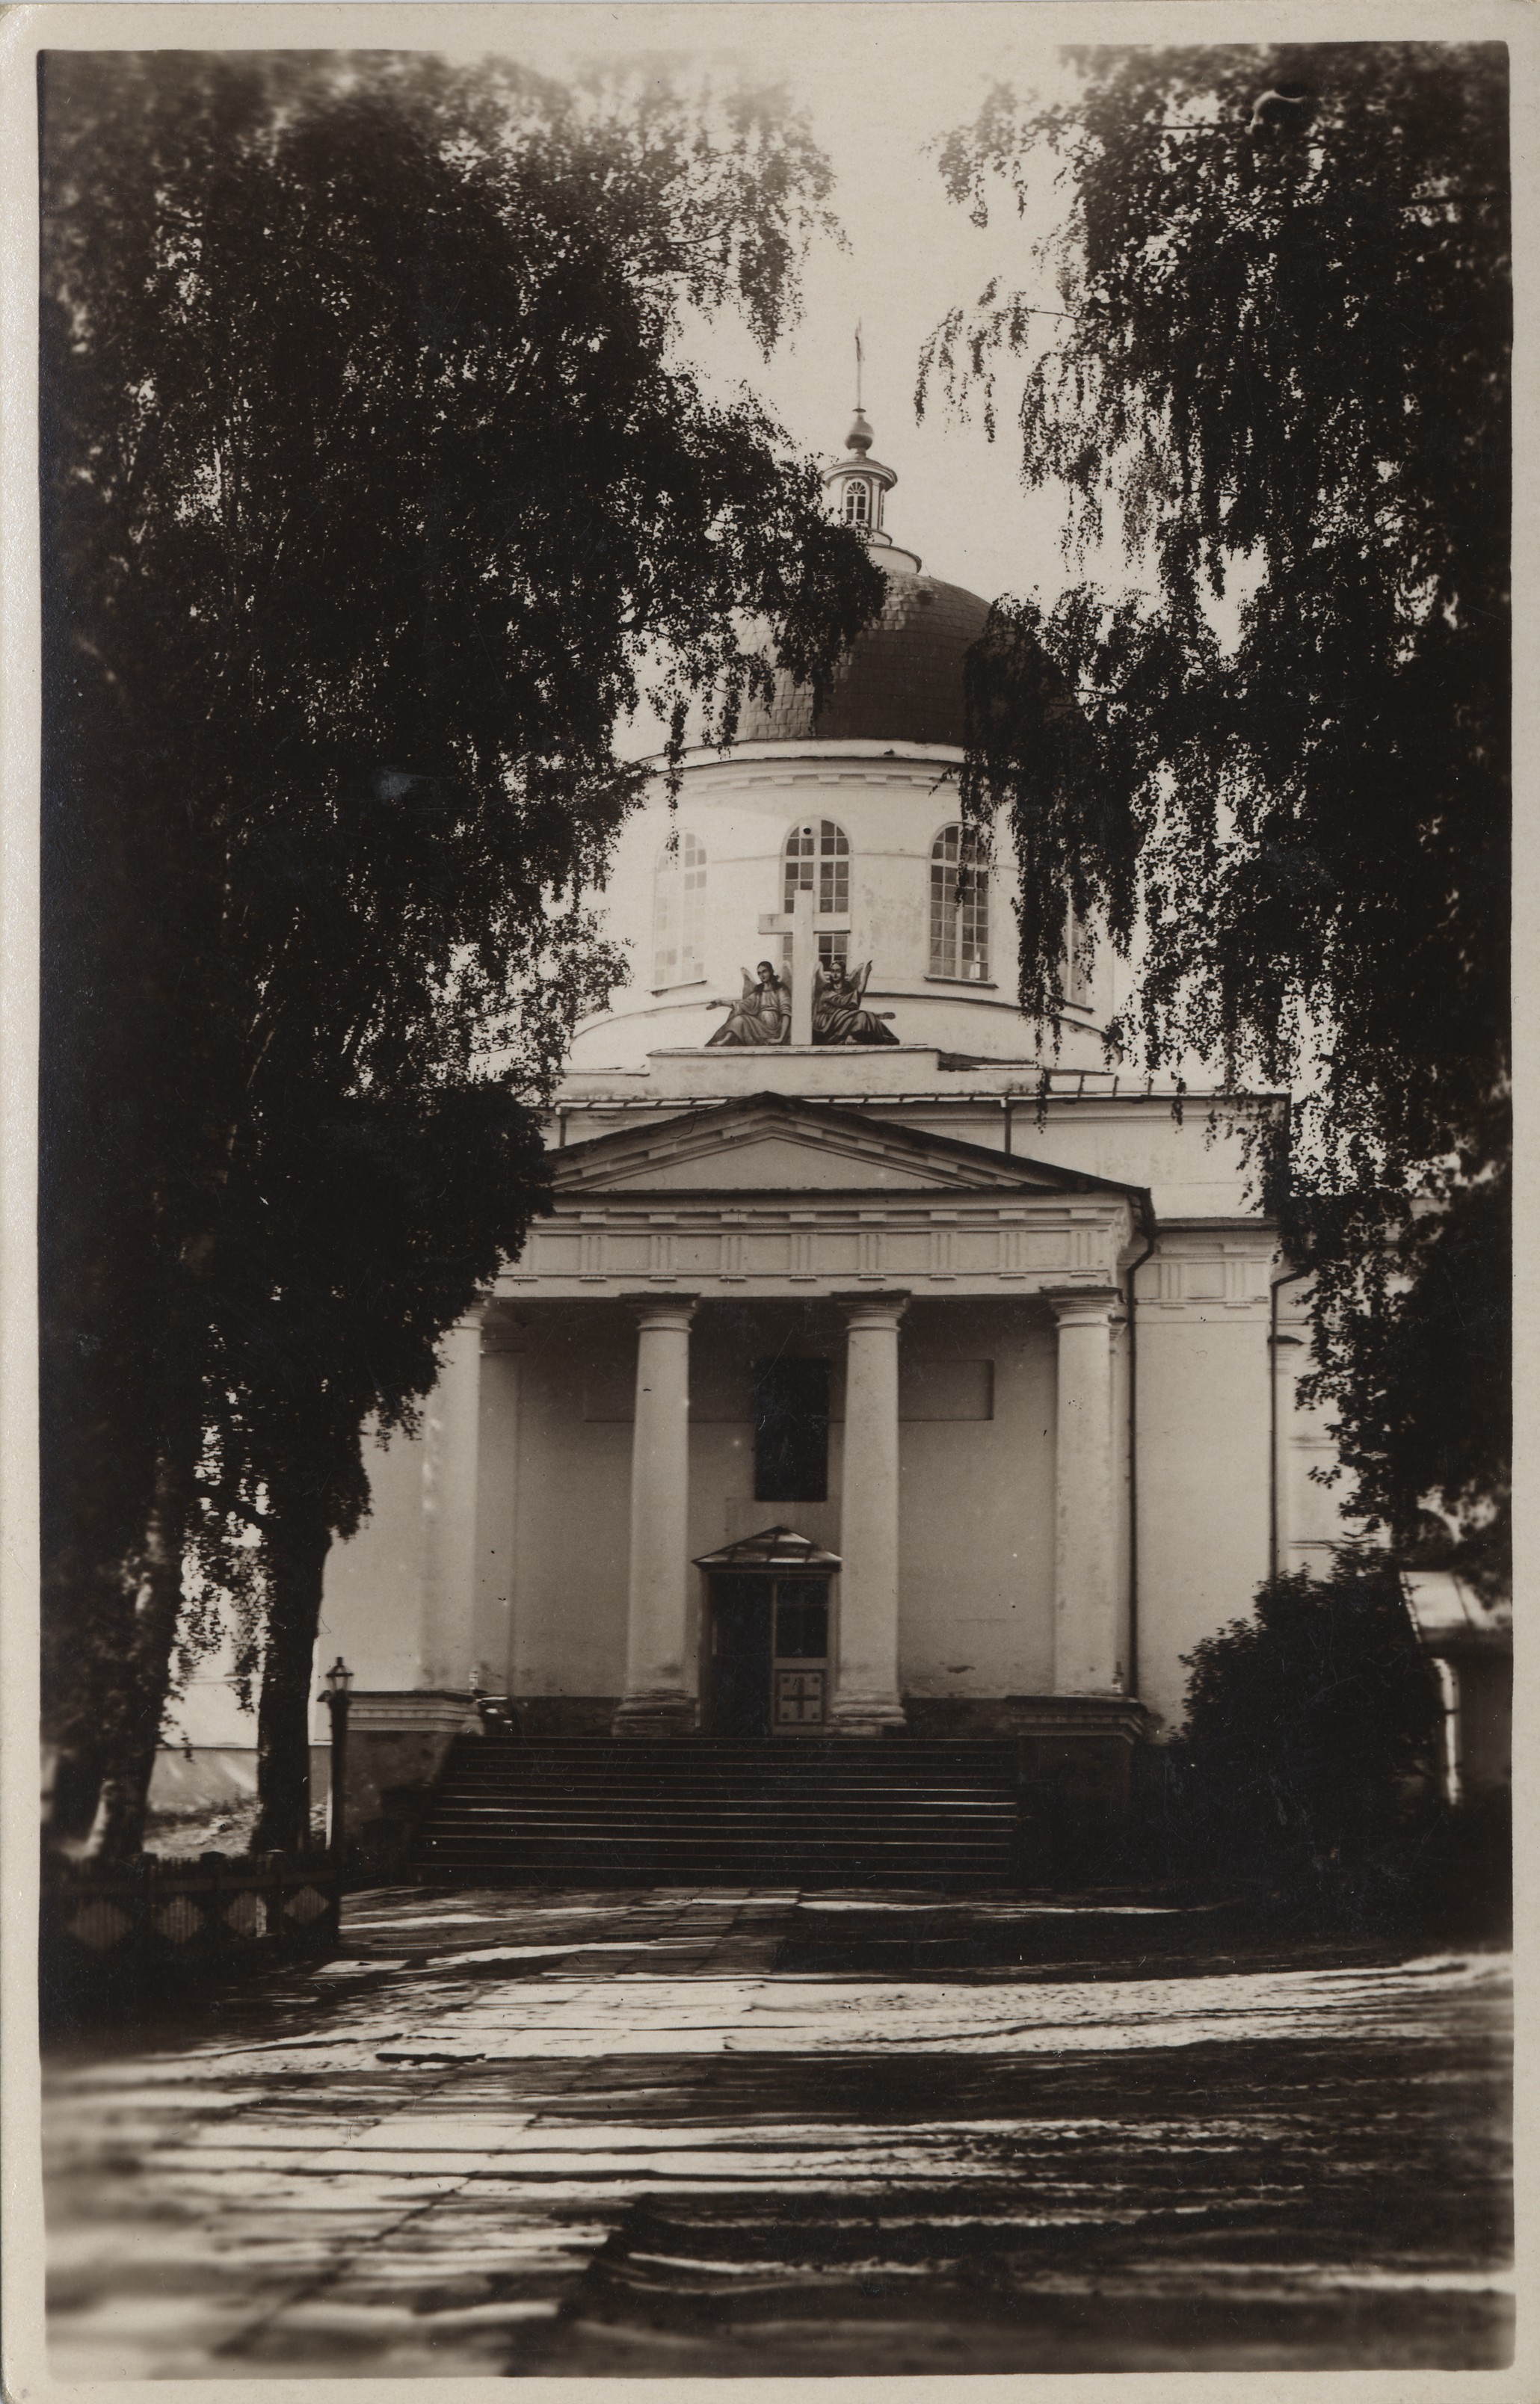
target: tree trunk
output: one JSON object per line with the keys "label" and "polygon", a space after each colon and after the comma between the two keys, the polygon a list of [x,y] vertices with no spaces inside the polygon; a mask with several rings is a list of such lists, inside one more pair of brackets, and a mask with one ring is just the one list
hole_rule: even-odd
{"label": "tree trunk", "polygon": [[170,1684],[172,1658],[183,1600],[182,1567],[191,1482],[189,1461],[169,1444],[159,1454],[152,1504],[137,1565],[121,1683],[103,1750],[103,1773],[94,1817],[84,1852],[90,1858],[119,1860],[135,1855],[142,1848],[147,1796]]}
{"label": "tree trunk", "polygon": [[251,1850],[300,1853],[309,1843],[310,1703],[325,1564],[331,1539],[329,1513],[314,1489],[301,1481],[275,1480],[269,1490],[274,1523],[269,1544],[270,1609],[258,1720],[258,1773],[259,1818]]}

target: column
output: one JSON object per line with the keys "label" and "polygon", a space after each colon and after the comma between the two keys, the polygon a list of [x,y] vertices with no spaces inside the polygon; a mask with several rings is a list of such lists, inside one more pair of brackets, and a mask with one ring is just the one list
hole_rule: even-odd
{"label": "column", "polygon": [[491,1321],[483,1341],[482,1370],[476,1653],[482,1679],[488,1691],[511,1695],[517,1692],[516,1555],[519,1531],[520,1433],[521,1382],[526,1338],[516,1330]]}
{"label": "column", "polygon": [[1125,1692],[1124,1600],[1119,1561],[1113,1401],[1113,1319],[1121,1298],[1113,1289],[1049,1294],[1057,1321],[1057,1402],[1056,1475],[1056,1568],[1055,1692],[1060,1695],[1113,1695]]}
{"label": "column", "polygon": [[427,1688],[467,1693],[476,1655],[477,1522],[482,1321],[478,1312],[459,1321],[441,1341],[441,1376],[424,1408],[422,1489],[423,1530],[422,1627],[423,1683]]}
{"label": "column", "polygon": [[696,1697],[687,1688],[685,1665],[691,1567],[688,1555],[689,1333],[696,1296],[663,1295],[635,1304],[638,1334],[632,1464],[626,1684],[612,1725],[617,1735],[690,1733],[697,1723]]}
{"label": "column", "polygon": [[837,1661],[832,1722],[837,1733],[869,1737],[906,1724],[898,1688],[899,1543],[899,1326],[909,1296],[902,1293],[878,1293],[841,1299],[847,1329]]}

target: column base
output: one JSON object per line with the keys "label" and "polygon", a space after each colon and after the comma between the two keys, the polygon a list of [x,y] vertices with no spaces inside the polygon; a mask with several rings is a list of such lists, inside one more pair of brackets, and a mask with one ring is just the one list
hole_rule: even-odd
{"label": "column base", "polygon": [[850,1697],[834,1701],[830,1712],[829,1732],[834,1736],[875,1738],[889,1732],[902,1733],[908,1727],[907,1715],[901,1701],[895,1698],[870,1698]]}
{"label": "column base", "polygon": [[611,1734],[623,1738],[678,1737],[694,1735],[698,1722],[698,1705],[695,1698],[679,1691],[665,1691],[623,1697],[616,1707],[611,1723]]}

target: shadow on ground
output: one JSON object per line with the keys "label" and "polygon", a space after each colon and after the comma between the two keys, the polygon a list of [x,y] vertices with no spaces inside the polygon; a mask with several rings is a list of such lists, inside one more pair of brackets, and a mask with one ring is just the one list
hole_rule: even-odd
{"label": "shadow on ground", "polygon": [[1046,1901],[731,1891],[427,1893],[403,1889],[352,1898],[344,1956],[199,2010],[55,2048],[47,2067],[55,2377],[897,2374],[924,2371],[1485,2368],[1508,2358],[1505,1976],[1500,1956],[1286,1940],[1238,1911],[1092,1898]]}

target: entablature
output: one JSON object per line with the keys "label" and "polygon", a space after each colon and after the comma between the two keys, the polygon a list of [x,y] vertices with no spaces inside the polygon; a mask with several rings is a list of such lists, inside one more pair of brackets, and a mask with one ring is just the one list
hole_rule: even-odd
{"label": "entablature", "polygon": [[750,1195],[735,1190],[720,1197],[617,1195],[601,1202],[584,1197],[563,1201],[534,1229],[522,1257],[498,1278],[502,1294],[618,1296],[649,1286],[758,1296],[809,1295],[897,1285],[920,1293],[1018,1295],[1073,1287],[1101,1288],[1117,1279],[1140,1240],[1134,1207],[1123,1197],[1076,1199],[893,1193]]}

